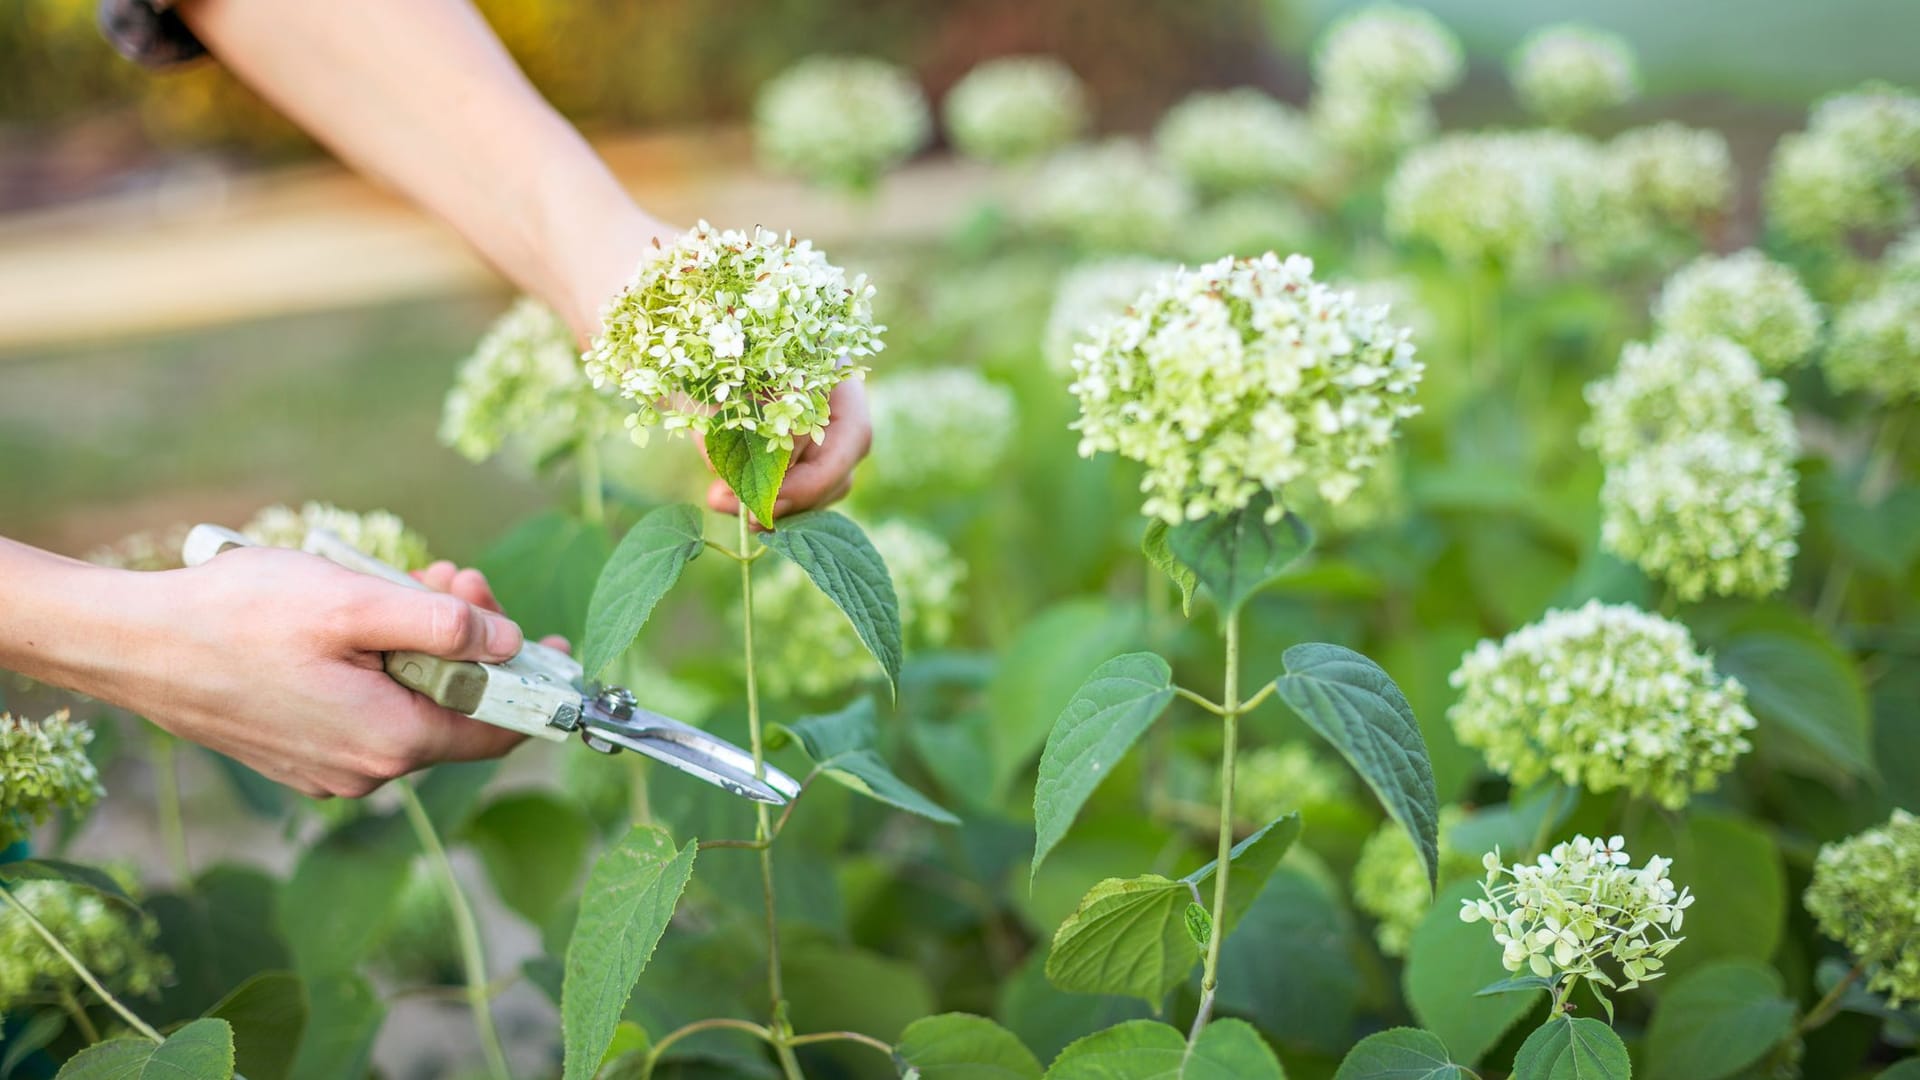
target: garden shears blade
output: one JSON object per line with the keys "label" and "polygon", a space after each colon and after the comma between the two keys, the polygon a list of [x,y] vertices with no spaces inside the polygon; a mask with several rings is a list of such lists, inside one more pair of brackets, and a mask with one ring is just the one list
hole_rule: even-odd
{"label": "garden shears blade", "polygon": [[[784,772],[763,762],[757,766],[749,751],[685,723],[642,708],[625,687],[590,685],[580,664],[566,653],[528,640],[516,656],[500,664],[450,660],[417,652],[397,651],[384,654],[384,669],[395,681],[449,709],[485,723],[550,741],[561,741],[577,731],[586,745],[604,754],[627,750],[644,755],[738,796],[781,806],[800,791],[800,784]],[[311,529],[303,549],[352,570],[412,588],[426,589],[409,575],[352,547],[328,529]],[[249,538],[222,526],[202,524],[191,530],[183,547],[183,562],[195,567],[232,548],[256,545]]]}

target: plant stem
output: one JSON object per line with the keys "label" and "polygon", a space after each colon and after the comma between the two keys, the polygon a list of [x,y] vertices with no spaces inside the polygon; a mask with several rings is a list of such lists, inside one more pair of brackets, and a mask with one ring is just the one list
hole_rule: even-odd
{"label": "plant stem", "polygon": [[1201,695],[1184,687],[1174,686],[1174,691],[1176,695],[1217,716],[1227,716],[1226,709]]}
{"label": "plant stem", "polygon": [[786,1044],[790,1046],[798,1046],[836,1041],[850,1041],[871,1047],[891,1057],[894,1047],[890,1044],[874,1037],[854,1031],[832,1031],[791,1037]]}
{"label": "plant stem", "polygon": [[667,1034],[649,1048],[640,1075],[640,1080],[649,1080],[659,1060],[670,1046],[685,1038],[704,1031],[722,1029],[743,1031],[763,1040],[771,1042],[772,1038],[768,1029],[748,1021],[729,1018],[712,1018],[687,1024]]}
{"label": "plant stem", "polygon": [[1552,1006],[1552,1015],[1557,1017],[1565,1014],[1568,1010],[1568,1005],[1573,991],[1578,982],[1576,978],[1569,977],[1565,979],[1561,986],[1555,993]]}
{"label": "plant stem", "polygon": [[164,1041],[158,1032],[107,991],[97,978],[32,912],[8,887],[0,884],[0,897],[17,910],[40,937],[76,974],[87,987],[138,1033],[156,1043]]}
{"label": "plant stem", "polygon": [[1795,1026],[1795,1035],[1802,1035],[1824,1025],[1838,1010],[1841,1001],[1846,991],[1865,973],[1866,961],[1861,959],[1842,978]]}
{"label": "plant stem", "polygon": [[582,443],[575,457],[580,487],[580,511],[582,519],[591,524],[602,524],[605,518],[602,471],[598,447],[590,440]]}
{"label": "plant stem", "polygon": [[395,783],[401,794],[408,819],[438,878],[455,924],[465,974],[467,998],[487,1061],[490,1074],[497,1080],[511,1080],[511,1074],[491,1016],[490,995],[484,956],[473,913],[434,825],[411,782],[404,778]]}
{"label": "plant stem", "polygon": [[148,725],[150,759],[154,774],[158,822],[168,860],[178,886],[184,890],[190,887],[192,872],[185,831],[177,769],[177,757],[174,736],[156,726]]}
{"label": "plant stem", "polygon": [[62,1007],[78,1029],[87,1043],[92,1044],[101,1041],[101,1035],[82,1005],[71,991],[63,988],[60,992],[60,1002]]}
{"label": "plant stem", "polygon": [[1224,916],[1228,890],[1234,833],[1232,817],[1238,718],[1241,709],[1238,693],[1240,656],[1239,617],[1237,612],[1225,618],[1225,674],[1223,696],[1223,740],[1219,829],[1212,910],[1212,927],[1204,962],[1200,1004],[1189,1036],[1190,1043],[1197,1040],[1210,1018],[1217,984],[1222,941],[1225,935]]}

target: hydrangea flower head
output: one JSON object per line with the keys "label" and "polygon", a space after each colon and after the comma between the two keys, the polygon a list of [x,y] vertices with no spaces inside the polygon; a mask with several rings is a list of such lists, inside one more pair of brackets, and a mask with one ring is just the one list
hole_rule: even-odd
{"label": "hydrangea flower head", "polygon": [[1881,164],[1887,171],[1896,174],[1920,165],[1920,95],[1880,81],[1827,97],[1815,105],[1809,117],[1808,130],[1821,137],[1833,139],[1848,152]]}
{"label": "hydrangea flower head", "polygon": [[1210,192],[1238,192],[1301,183],[1321,168],[1320,144],[1309,123],[1298,112],[1259,89],[1241,88],[1224,91],[1194,93],[1169,111],[1156,129],[1155,140],[1161,155],[1196,186]]}
{"label": "hydrangea flower head", "polygon": [[1432,136],[1438,124],[1426,97],[1379,95],[1361,89],[1323,88],[1309,103],[1308,118],[1321,143],[1362,164],[1386,161]]}
{"label": "hydrangea flower head", "polygon": [[[33,880],[8,885],[9,890],[77,959],[116,992],[137,996],[155,994],[171,974],[171,964],[153,948],[159,926],[149,915],[131,916],[90,890],[61,881]],[[79,975],[56,953],[10,903],[0,910],[0,1008],[10,1012],[65,994],[85,993]]]}
{"label": "hydrangea flower head", "polygon": [[184,525],[175,525],[164,528],[133,533],[107,546],[97,549],[87,556],[88,562],[119,569],[153,572],[183,568],[183,547],[190,528]]}
{"label": "hydrangea flower head", "polygon": [[1028,195],[1028,215],[1036,226],[1085,248],[1114,251],[1157,251],[1167,246],[1193,206],[1193,194],[1185,182],[1162,166],[1138,143],[1123,138],[1064,149],[1043,163]]}
{"label": "hydrangea flower head", "polygon": [[1867,988],[1886,995],[1894,1009],[1920,1002],[1920,872],[1920,818],[1896,808],[1887,824],[1819,849],[1804,903],[1824,935],[1845,945],[1856,958],[1868,966]]}
{"label": "hydrangea flower head", "polygon": [[1297,741],[1276,745],[1263,746],[1237,754],[1235,765],[1235,788],[1233,794],[1233,812],[1236,820],[1263,825],[1283,815],[1311,807],[1337,803],[1349,796],[1348,773],[1303,742]]}
{"label": "hydrangea flower head", "polygon": [[[1600,839],[1577,836],[1531,863],[1503,864],[1497,850],[1482,858],[1486,872],[1482,899],[1464,899],[1460,914],[1463,922],[1488,922],[1501,949],[1503,966],[1510,972],[1525,972],[1556,981],[1586,979],[1609,988],[1629,990],[1662,976],[1666,957],[1680,943],[1685,911],[1694,901],[1689,889],[1677,889],[1668,876],[1672,861],[1653,855],[1644,867],[1634,868],[1621,836]],[[1619,975],[1602,968],[1602,960]]]}
{"label": "hydrangea flower head", "polygon": [[1553,123],[1567,124],[1583,116],[1630,101],[1638,92],[1638,72],[1631,47],[1622,36],[1583,25],[1563,24],[1541,28],[1522,42],[1511,60],[1510,75],[1523,107]]}
{"label": "hydrangea flower head", "polygon": [[[1392,958],[1406,955],[1414,931],[1425,917],[1433,898],[1426,869],[1404,827],[1388,819],[1363,843],[1353,871],[1352,890],[1355,905],[1376,921],[1375,938],[1382,953]],[[1449,833],[1467,817],[1459,806],[1442,806],[1439,818],[1439,880],[1443,883],[1475,873],[1480,864],[1474,855],[1462,852],[1449,843]]]}
{"label": "hydrangea flower head", "polygon": [[1350,496],[1390,447],[1399,421],[1417,411],[1412,399],[1422,372],[1407,331],[1390,323],[1385,307],[1368,307],[1313,280],[1311,259],[1270,254],[1248,259],[1227,259],[1163,277],[1128,312],[1099,326],[1076,353],[1073,392],[1080,398],[1081,455],[1110,452],[1145,464],[1143,513],[1173,524],[1242,509],[1261,491],[1274,492],[1277,515],[1284,486],[1301,483],[1335,504]]}
{"label": "hydrangea flower head", "polygon": [[1703,256],[1674,274],[1666,283],[1654,307],[1655,323],[1662,332],[1687,337],[1721,337],[1741,346],[1767,371],[1780,371],[1804,362],[1818,343],[1822,322],[1821,311],[1792,269],[1769,259],[1756,250],[1749,249],[1727,256]]}
{"label": "hydrangea flower head", "polygon": [[803,60],[764,85],[755,104],[753,126],[757,149],[770,166],[818,182],[866,188],[882,173],[904,161],[926,144],[931,132],[931,114],[922,90],[907,72],[884,61],[862,57],[819,56]]}
{"label": "hydrangea flower head", "polygon": [[1831,343],[1821,362],[1828,382],[1836,391],[1865,393],[1883,401],[1898,402],[1920,399],[1920,282],[1895,281],[1841,308],[1836,318]]}
{"label": "hydrangea flower head", "polygon": [[1459,81],[1464,69],[1463,51],[1458,38],[1437,19],[1423,10],[1390,3],[1376,3],[1339,19],[1326,30],[1313,54],[1313,71],[1318,82],[1325,87],[1389,97],[1427,96],[1447,89]]}
{"label": "hydrangea flower head", "polygon": [[534,462],[544,462],[559,452],[601,439],[622,429],[623,414],[615,398],[595,389],[584,373],[571,329],[552,310],[530,298],[522,297],[492,325],[460,369],[443,406],[440,440],[471,460],[482,461],[499,452],[510,440],[524,445]]}
{"label": "hydrangea flower head", "polygon": [[1493,264],[1509,267],[1535,265],[1589,211],[1594,195],[1586,188],[1598,174],[1598,148],[1588,140],[1569,135],[1538,133],[1473,133],[1449,135],[1409,152],[1389,179],[1385,190],[1387,231],[1394,236],[1428,242],[1451,261],[1463,265]]}
{"label": "hydrangea flower head", "polygon": [[1811,113],[1807,131],[1785,135],[1775,147],[1768,180],[1767,204],[1770,223],[1790,239],[1813,244],[1842,244],[1857,234],[1873,234],[1900,228],[1916,216],[1911,174],[1920,164],[1920,96],[1885,84],[1872,84],[1823,100]]}
{"label": "hydrangea flower head", "polygon": [[991,59],[976,66],[949,91],[943,103],[946,125],[957,147],[969,157],[996,163],[1025,160],[1054,149],[1074,139],[1087,125],[1089,118],[1088,96],[1079,78],[1063,63],[1050,57],[1016,56]]}
{"label": "hydrangea flower head", "polygon": [[1482,640],[1449,679],[1462,694],[1447,715],[1463,745],[1480,750],[1492,768],[1522,787],[1551,776],[1596,793],[1621,789],[1677,810],[1699,791],[1710,790],[1750,746],[1745,734],[1755,726],[1739,681],[1717,675],[1709,657],[1697,653],[1686,627],[1628,606],[1592,602],[1574,611],[1558,610],[1498,641]]}
{"label": "hydrangea flower head", "polygon": [[84,809],[104,794],[96,768],[86,752],[95,734],[89,725],[74,721],[65,709],[37,721],[0,712],[0,847],[23,838],[25,828],[47,821],[56,811]]}
{"label": "hydrangea flower head", "polygon": [[1735,166],[1727,141],[1719,132],[1666,122],[1623,130],[1605,145],[1606,186],[1623,198],[1628,209],[1642,213],[1666,228],[1691,228],[1730,209],[1735,189]]}
{"label": "hydrangea flower head", "polygon": [[1790,458],[1798,448],[1791,415],[1785,404],[1786,388],[1782,383],[1765,377],[1746,350],[1723,338],[1666,336],[1650,344],[1628,343],[1614,373],[1585,388],[1593,419],[1582,435],[1608,465],[1625,462],[1653,445],[1691,433],[1709,431],[1760,444]]}
{"label": "hydrangea flower head", "polygon": [[884,499],[887,494],[932,490],[947,493],[979,487],[997,472],[1014,433],[1016,407],[1013,392],[970,369],[945,368],[897,373],[874,383],[870,393],[874,452],[863,465],[863,488]]}
{"label": "hydrangea flower head", "polygon": [[1059,283],[1045,329],[1043,351],[1049,367],[1063,374],[1071,371],[1075,347],[1086,340],[1094,326],[1125,312],[1162,278],[1177,270],[1176,264],[1142,257],[1117,257],[1080,263],[1067,272]]}
{"label": "hydrangea flower head", "polygon": [[747,430],[788,449],[796,438],[821,438],[829,418],[828,396],[837,384],[866,370],[859,362],[883,348],[872,312],[873,288],[863,274],[851,279],[808,242],[767,230],[719,230],[702,221],[670,246],[650,252],[631,283],[604,311],[602,330],[586,354],[586,371],[596,387],[612,386],[636,408],[626,421],[637,442],[645,443],[648,428],[658,422],[669,432]]}
{"label": "hydrangea flower head", "polygon": [[421,569],[433,562],[425,538],[408,528],[396,515],[380,510],[360,514],[322,502],[308,502],[297,511],[281,504],[264,508],[240,530],[249,538],[262,545],[303,550],[310,530],[323,528],[331,531],[351,547],[402,570]]}

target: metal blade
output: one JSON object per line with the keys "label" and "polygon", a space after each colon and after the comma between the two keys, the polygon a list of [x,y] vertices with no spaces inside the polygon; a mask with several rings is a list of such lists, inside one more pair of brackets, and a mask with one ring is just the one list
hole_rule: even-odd
{"label": "metal blade", "polygon": [[737,745],[681,722],[621,701],[610,704],[604,698],[590,700],[583,718],[583,736],[646,755],[736,795],[772,805],[783,805],[800,791],[800,784],[786,773],[770,765],[763,765],[764,779],[756,778],[751,754]]}

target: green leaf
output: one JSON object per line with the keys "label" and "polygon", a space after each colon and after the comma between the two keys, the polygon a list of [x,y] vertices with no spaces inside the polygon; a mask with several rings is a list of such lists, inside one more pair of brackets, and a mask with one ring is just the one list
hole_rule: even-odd
{"label": "green leaf", "polygon": [[544,792],[509,793],[494,800],[469,823],[465,836],[479,855],[501,900],[536,927],[545,924],[572,894],[583,867],[594,832],[593,825],[575,803]]}
{"label": "green leaf", "polygon": [[804,718],[784,729],[800,742],[807,755],[825,775],[844,786],[883,803],[945,824],[958,825],[959,819],[898,778],[874,747],[877,737],[874,701],[863,696],[838,712]]}
{"label": "green leaf", "polygon": [[1509,977],[1501,962],[1501,950],[1485,923],[1462,923],[1459,914],[1462,899],[1481,896],[1478,879],[1458,882],[1442,890],[1412,936],[1403,973],[1403,988],[1409,1007],[1421,1026],[1433,1032],[1450,1048],[1456,1061],[1469,1066],[1476,1065],[1510,1028],[1540,1003],[1526,995],[1475,996],[1478,989]]}
{"label": "green leaf", "polygon": [[626,1001],[667,925],[691,874],[698,845],[692,840],[676,852],[670,835],[658,826],[638,825],[597,860],[580,901],[580,913],[567,949],[561,1005],[565,1080],[580,1080],[593,1075],[611,1041]]}
{"label": "green leaf", "polygon": [[884,670],[891,686],[896,686],[904,652],[897,597],[886,565],[863,531],[852,520],[831,511],[809,511],[788,519],[777,532],[761,533],[761,542],[800,566],[819,589],[848,617],[859,637]]}
{"label": "green leaf", "polygon": [[1716,669],[1739,680],[1746,688],[1749,707],[1760,723],[1753,735],[1757,753],[1794,771],[1857,778],[1871,774],[1871,715],[1855,662],[1817,624],[1780,605],[1743,609],[1725,618],[1702,618],[1700,630],[1704,642],[1712,647]]}
{"label": "green leaf", "polygon": [[1192,601],[1198,582],[1195,572],[1174,555],[1169,537],[1172,528],[1158,518],[1149,521],[1142,539],[1142,551],[1152,566],[1166,574],[1179,589],[1181,594],[1183,615],[1190,615]]}
{"label": "green leaf", "polygon": [[1895,1064],[1877,1075],[1874,1080],[1920,1080],[1920,1058],[1913,1058]]}
{"label": "green leaf", "polygon": [[1411,1028],[1395,1028],[1373,1034],[1360,1042],[1346,1055],[1333,1080],[1466,1080],[1472,1074],[1462,1066],[1453,1062],[1443,1041],[1428,1031]]}
{"label": "green leaf", "polygon": [[0,864],[0,880],[9,886],[19,882],[38,880],[63,882],[89,891],[135,914],[141,911],[140,905],[128,895],[110,875],[96,868],[58,859],[24,859]]}
{"label": "green leaf", "polygon": [[1560,1016],[1552,1019],[1533,1032],[1523,1044],[1515,1058],[1513,1080],[1630,1080],[1632,1070],[1627,1048],[1610,1027],[1596,1019]]}
{"label": "green leaf", "polygon": [[1276,694],[1318,733],[1335,746],[1373,790],[1389,814],[1407,830],[1429,878],[1430,888],[1438,888],[1438,801],[1430,760],[1417,722],[1403,694],[1383,669],[1366,657],[1342,646],[1313,643],[1292,646],[1281,657],[1287,673],[1275,680]]}
{"label": "green leaf", "polygon": [[[794,1027],[801,1031],[852,1030],[892,1043],[900,1039],[907,1026],[934,1012],[934,994],[926,973],[918,964],[842,943],[817,934],[794,934],[782,941],[782,956]],[[841,1059],[847,1072],[865,1072],[873,1051],[848,1044],[835,1057]]]}
{"label": "green leaf", "polygon": [[199,1016],[255,974],[293,967],[292,955],[275,927],[279,881],[256,868],[222,863],[204,870],[179,893],[161,893],[149,897],[146,905],[159,925],[158,950],[172,959],[175,976],[157,1003],[142,1012],[155,1024],[164,1024]]}
{"label": "green leaf", "polygon": [[1208,1025],[1190,1048],[1184,1035],[1167,1024],[1150,1020],[1133,1020],[1086,1037],[1066,1047],[1045,1074],[1046,1080],[1284,1080],[1285,1074],[1277,1058],[1251,1025],[1235,1019],[1220,1019]]}
{"label": "green leaf", "polygon": [[382,933],[395,908],[418,847],[410,828],[397,814],[367,816],[344,824],[324,836],[302,855],[285,887],[279,893],[279,923],[293,955],[295,968],[303,977],[352,971]]}
{"label": "green leaf", "polygon": [[1005,793],[1030,759],[1041,750],[1055,721],[1090,673],[1117,653],[1142,646],[1142,625],[1138,612],[1103,599],[1082,598],[1050,606],[1025,624],[1004,652],[1004,658],[989,687],[991,794],[996,799]]}
{"label": "green leaf", "polygon": [[1835,543],[1872,572],[1895,583],[1901,581],[1920,553],[1920,488],[1910,485],[1890,492],[1873,505],[1865,505],[1841,485],[1835,484],[1831,497],[1832,533]]}
{"label": "green leaf", "polygon": [[1042,753],[1034,798],[1036,845],[1030,872],[1037,872],[1044,859],[1062,839],[1088,797],[1170,702],[1174,694],[1170,665],[1156,654],[1143,652],[1120,656],[1098,667],[1074,695],[1056,721]]}
{"label": "green leaf", "polygon": [[232,1026],[235,1055],[235,1071],[249,1080],[283,1080],[291,1074],[296,1050],[307,1025],[308,1007],[305,989],[295,974],[288,972],[267,972],[249,979],[208,1010],[207,1015],[227,1021]]}
{"label": "green leaf", "polygon": [[700,509],[690,505],[674,504],[650,511],[625,535],[601,571],[588,607],[585,638],[579,655],[587,679],[596,679],[637,637],[660,599],[674,586],[688,562],[699,555],[705,546]]}
{"label": "green leaf", "polygon": [[1639,859],[1655,853],[1674,859],[1670,874],[1675,886],[1692,888],[1696,901],[1685,917],[1686,943],[1667,957],[1667,973],[1673,978],[1716,960],[1741,958],[1764,962],[1772,957],[1785,931],[1790,907],[1786,867],[1777,843],[1768,828],[1726,812],[1696,810],[1674,823],[1661,819],[1652,820],[1633,838],[1631,849]]}
{"label": "green leaf", "polygon": [[58,1008],[46,1008],[35,1013],[25,1022],[12,1025],[0,1043],[0,1080],[13,1077],[23,1063],[45,1048],[65,1030],[70,1021],[66,1013]]}
{"label": "green leaf", "polygon": [[1512,993],[1521,993],[1537,991],[1554,992],[1556,988],[1556,982],[1552,979],[1535,975],[1524,975],[1501,980],[1484,987],[1474,993],[1476,997],[1481,997]]}
{"label": "green leaf", "polygon": [[[1184,981],[1201,955],[1186,927],[1185,910],[1198,887],[1212,876],[1216,863],[1211,863],[1178,881],[1158,875],[1104,880],[1093,887],[1056,933],[1046,967],[1047,978],[1059,989],[1084,993],[1130,995],[1157,1006],[1171,989]],[[1299,816],[1293,813],[1274,822],[1234,847],[1223,922],[1213,932],[1227,935],[1252,902],[1300,831]]]}
{"label": "green leaf", "polygon": [[902,1034],[894,1054],[903,1068],[918,1069],[919,1080],[1039,1080],[1043,1071],[1032,1053],[1013,1034],[989,1019],[964,1013],[948,1013],[920,1019],[909,1025]]}
{"label": "green leaf", "polygon": [[559,512],[547,512],[527,520],[489,548],[476,564],[485,574],[503,610],[511,613],[530,639],[556,633],[576,642],[583,640],[589,606],[599,574],[614,547],[604,525],[585,523]]}
{"label": "green leaf", "polygon": [[1754,961],[1734,960],[1705,966],[1664,986],[1648,1030],[1646,1046],[1647,1080],[1716,1080],[1732,1076],[1765,1056],[1772,1047],[1793,1033],[1796,1004],[1785,995],[1781,978],[1772,968]]}
{"label": "green leaf", "polygon": [[290,1073],[295,1080],[338,1080],[343,1077],[363,1077],[369,1073],[373,1043],[385,1019],[386,1007],[374,989],[362,976],[348,972],[306,978],[308,1020]]}
{"label": "green leaf", "polygon": [[232,1030],[224,1019],[199,1019],[172,1033],[162,1044],[142,1038],[120,1038],[90,1046],[69,1060],[58,1072],[59,1080],[226,1080],[234,1075],[235,1055]]}
{"label": "green leaf", "polygon": [[1189,902],[1184,911],[1184,920],[1189,936],[1193,940],[1196,947],[1204,952],[1211,940],[1212,932],[1212,920],[1208,909],[1197,902]]}
{"label": "green leaf", "polygon": [[1290,513],[1270,524],[1264,516],[1273,505],[1272,496],[1261,492],[1244,509],[1170,527],[1166,541],[1172,554],[1207,587],[1223,619],[1234,615],[1251,595],[1280,576],[1288,566],[1312,547],[1313,535],[1303,520]]}
{"label": "green leaf", "polygon": [[1336,1055],[1349,1045],[1364,973],[1353,962],[1357,943],[1352,919],[1340,901],[1339,888],[1322,872],[1309,872],[1312,862],[1278,867],[1222,944],[1216,1006],[1251,1021],[1266,1035],[1286,1045]]}
{"label": "green leaf", "polygon": [[739,429],[723,429],[709,432],[705,437],[706,451],[713,468],[760,524],[770,528],[774,525],[774,504],[791,459],[791,450],[779,447],[755,433]]}

